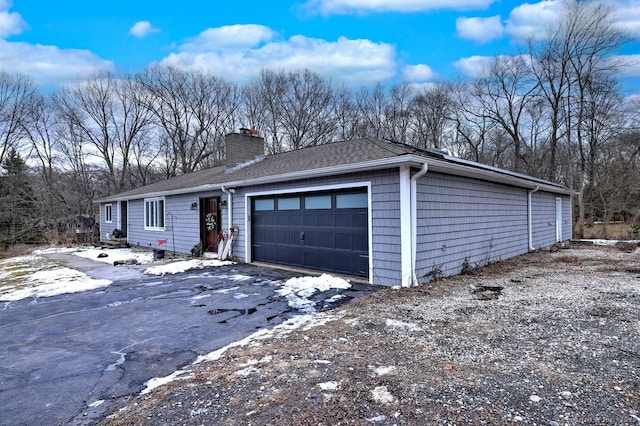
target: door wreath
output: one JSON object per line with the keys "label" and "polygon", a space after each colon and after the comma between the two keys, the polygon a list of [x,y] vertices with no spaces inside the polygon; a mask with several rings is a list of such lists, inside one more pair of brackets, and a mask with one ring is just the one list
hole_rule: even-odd
{"label": "door wreath", "polygon": [[216,230],[217,224],[217,222],[216,217],[214,213],[208,213],[205,217],[205,222],[206,228],[208,231],[212,231]]}

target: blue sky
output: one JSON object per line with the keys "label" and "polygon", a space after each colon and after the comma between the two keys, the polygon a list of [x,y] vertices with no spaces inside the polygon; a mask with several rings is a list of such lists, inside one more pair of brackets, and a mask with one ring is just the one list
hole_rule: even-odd
{"label": "blue sky", "polygon": [[[33,0],[0,0],[0,70],[25,73],[44,87],[54,87],[98,71],[137,72],[156,62],[183,67],[207,69],[228,80],[244,83],[256,77],[263,68],[286,69],[307,68],[340,83],[353,86],[404,83],[422,84],[479,74],[481,65],[496,55],[514,55],[526,49],[523,42],[530,34],[542,35],[557,17],[561,0],[530,1],[488,0],[373,0],[205,1],[183,0],[177,3],[163,0],[132,0],[40,2]],[[631,64],[624,69],[626,94],[640,94],[640,36],[621,52]],[[617,25],[640,34],[640,0],[600,0],[615,6],[618,11]]]}

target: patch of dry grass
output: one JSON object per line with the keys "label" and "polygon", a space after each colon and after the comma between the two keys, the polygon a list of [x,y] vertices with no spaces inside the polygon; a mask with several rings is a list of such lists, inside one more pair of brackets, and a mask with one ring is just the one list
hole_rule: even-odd
{"label": "patch of dry grass", "polygon": [[23,256],[31,253],[35,250],[43,247],[25,244],[16,244],[18,245],[13,245],[6,247],[0,246],[0,259],[19,256]]}

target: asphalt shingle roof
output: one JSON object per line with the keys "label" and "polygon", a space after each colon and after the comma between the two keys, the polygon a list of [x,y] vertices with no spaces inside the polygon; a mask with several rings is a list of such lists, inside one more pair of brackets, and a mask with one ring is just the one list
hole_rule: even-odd
{"label": "asphalt shingle roof", "polygon": [[368,138],[340,141],[267,156],[261,159],[250,161],[243,166],[220,166],[171,178],[129,191],[104,198],[97,201],[111,201],[119,199],[131,199],[150,194],[173,192],[188,192],[204,185],[225,185],[226,183],[259,180],[291,173],[313,171],[376,161],[411,154],[456,164],[462,167],[484,169],[495,173],[546,184],[562,188],[562,186],[535,178],[475,163],[469,162],[433,152],[419,149],[405,144]]}
{"label": "asphalt shingle roof", "polygon": [[262,160],[244,167],[230,167],[231,172],[227,172],[227,166],[220,166],[191,173],[171,178],[115,195],[106,197],[98,201],[104,201],[123,198],[130,198],[140,195],[183,190],[209,184],[223,184],[229,182],[269,177],[278,175],[346,165],[389,158],[415,152],[408,146],[367,138],[354,140],[334,142],[268,156]]}

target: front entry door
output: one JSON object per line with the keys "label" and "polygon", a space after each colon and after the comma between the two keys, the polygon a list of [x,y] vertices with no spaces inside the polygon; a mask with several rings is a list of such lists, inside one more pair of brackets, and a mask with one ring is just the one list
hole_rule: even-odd
{"label": "front entry door", "polygon": [[201,210],[201,232],[204,251],[217,252],[218,248],[218,237],[220,230],[219,197],[214,198],[206,198],[200,200]]}

